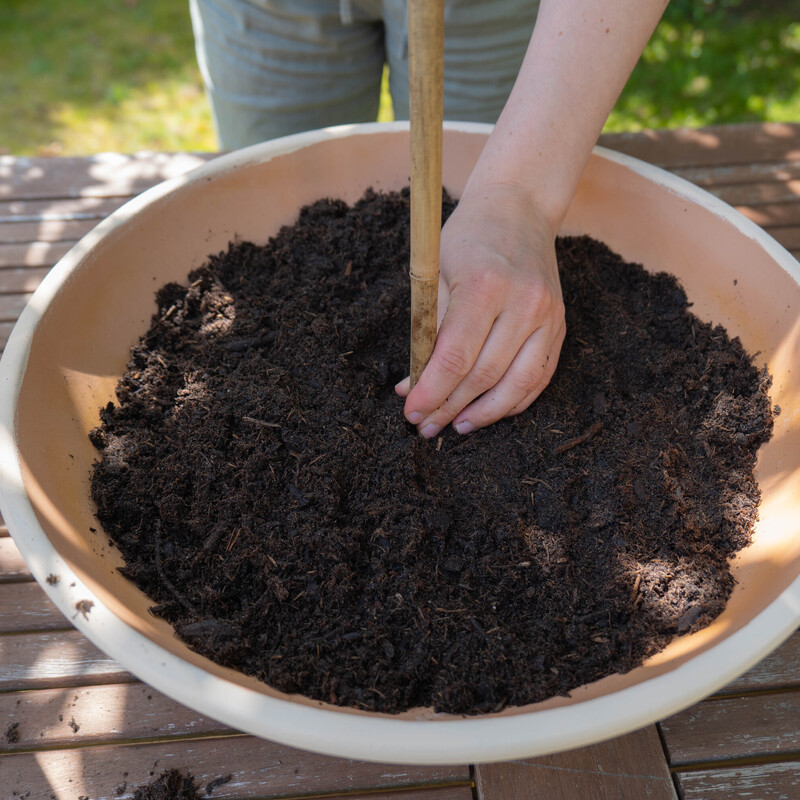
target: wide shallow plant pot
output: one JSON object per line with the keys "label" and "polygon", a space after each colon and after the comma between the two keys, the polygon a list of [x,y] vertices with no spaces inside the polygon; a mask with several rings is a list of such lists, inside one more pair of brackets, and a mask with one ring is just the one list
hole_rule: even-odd
{"label": "wide shallow plant pot", "polygon": [[[759,453],[757,475],[763,499],[754,541],[733,563],[737,584],[726,610],[706,630],[676,639],[665,651],[626,675],[613,675],[559,698],[486,716],[459,718],[418,709],[396,716],[348,710],[281,693],[193,653],[175,637],[170,626],[147,612],[152,602],[116,571],[121,559],[95,519],[89,489],[90,470],[97,453],[88,438],[125,367],[131,347],[149,326],[156,289],[168,281],[184,281],[188,272],[237,237],[262,243],[282,225],[294,222],[300,206],[328,195],[355,202],[367,188],[394,190],[408,184],[408,129],[399,124],[348,127],[302,134],[233,153],[146,192],[110,216],[72,250],[48,275],[19,319],[0,366],[1,462],[0,498],[4,519],[33,573],[53,601],[91,641],[148,684],[184,704],[243,731],[303,748],[342,756],[399,763],[472,763],[518,758],[569,749],[629,732],[688,706],[741,674],[787,637],[800,622],[800,267],[786,251],[734,210],[692,185],[636,160],[598,148],[592,157],[564,225],[564,233],[587,233],[602,240],[627,259],[678,275],[699,318],[723,324],[774,375],[773,402],[781,407],[773,438]],[[485,125],[447,125],[444,138],[444,185],[457,198],[489,133]]]}

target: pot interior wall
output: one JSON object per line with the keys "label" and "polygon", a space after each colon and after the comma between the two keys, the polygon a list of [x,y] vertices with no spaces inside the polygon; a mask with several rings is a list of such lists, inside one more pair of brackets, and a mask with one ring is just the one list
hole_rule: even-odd
{"label": "pot interior wall", "polygon": [[[170,627],[146,612],[150,601],[115,571],[121,561],[95,520],[89,494],[89,471],[97,455],[86,434],[98,423],[100,407],[114,398],[114,387],[126,364],[130,348],[149,325],[156,289],[168,281],[183,281],[190,270],[236,237],[264,243],[282,224],[292,223],[300,206],[327,195],[355,201],[368,186],[384,191],[408,184],[408,134],[391,132],[331,139],[298,151],[185,183],[112,230],[80,262],[48,308],[36,330],[19,398],[18,437],[26,487],[40,522],[57,551],[116,615],[161,646],[212,672],[269,694],[271,689],[196,656],[175,638]],[[800,285],[762,249],[723,217],[659,186],[599,153],[589,163],[563,231],[592,234],[628,258],[679,275],[700,318],[722,323],[771,368],[774,402],[782,408],[772,441],[760,452],[758,475],[764,498],[755,543],[736,560],[737,587],[725,613],[704,631],[677,640],[664,652],[628,675],[609,677],[566,698],[548,700],[542,707],[572,703],[645,680],[674,668],[746,624],[778,596],[800,572],[800,369],[800,319]],[[450,131],[445,134],[445,186],[458,197],[485,139],[484,135]]]}

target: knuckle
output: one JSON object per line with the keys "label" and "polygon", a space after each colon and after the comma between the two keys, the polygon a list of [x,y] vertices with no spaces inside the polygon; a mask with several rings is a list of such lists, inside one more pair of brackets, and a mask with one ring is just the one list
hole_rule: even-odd
{"label": "knuckle", "polygon": [[557,306],[558,300],[551,289],[546,285],[538,281],[532,283],[520,292],[519,299],[524,312],[528,317],[541,318],[545,316],[549,316],[553,311],[557,311]]}
{"label": "knuckle", "polygon": [[477,389],[482,392],[496,385],[502,376],[502,373],[496,364],[490,363],[482,363],[478,362],[473,367],[469,376],[469,382]]}
{"label": "knuckle", "polygon": [[471,366],[471,361],[466,351],[457,347],[450,347],[443,349],[441,353],[436,354],[436,363],[439,369],[447,375],[453,377],[460,379],[464,377],[469,371]]}
{"label": "knuckle", "polygon": [[468,303],[478,307],[484,307],[488,301],[496,300],[506,296],[508,292],[508,280],[504,275],[494,269],[484,269],[470,276],[468,280],[463,281],[459,286],[462,302]]}
{"label": "knuckle", "polygon": [[508,281],[506,277],[498,271],[490,269],[486,269],[474,278],[474,290],[483,296],[488,295],[504,294],[507,290],[508,286]]}
{"label": "knuckle", "polygon": [[509,375],[514,391],[519,395],[527,395],[533,391],[540,382],[546,369],[546,365],[533,364],[522,367],[514,371],[513,375]]}

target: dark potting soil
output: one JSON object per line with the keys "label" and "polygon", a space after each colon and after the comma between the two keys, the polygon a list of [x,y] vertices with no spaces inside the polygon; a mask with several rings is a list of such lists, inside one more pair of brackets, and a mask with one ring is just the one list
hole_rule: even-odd
{"label": "dark potting soil", "polygon": [[607,675],[632,669],[678,635],[698,630],[721,612],[733,586],[728,560],[749,541],[760,497],[752,472],[758,448],[772,433],[769,378],[723,329],[697,320],[675,278],[623,262],[602,244],[584,237],[557,241],[569,331],[554,380],[527,412],[462,438],[449,429],[426,442],[405,421],[393,385],[408,373],[408,194],[368,194],[351,208],[335,199],[317,202],[263,247],[237,242],[189,276],[189,286],[168,285],[158,293],[158,310],[118,387],[118,404],[108,404],[91,438],[102,454],[91,479],[100,521],[125,558],[124,572],[155,601],[154,608],[193,649],[281,689],[332,703],[392,713],[419,706],[470,714],[535,702]]}
{"label": "dark potting soil", "polygon": [[[176,769],[168,769],[149,782],[134,789],[133,800],[199,800],[207,794],[196,784],[192,775],[184,773]],[[124,793],[125,789],[121,784],[122,791],[120,794]]]}

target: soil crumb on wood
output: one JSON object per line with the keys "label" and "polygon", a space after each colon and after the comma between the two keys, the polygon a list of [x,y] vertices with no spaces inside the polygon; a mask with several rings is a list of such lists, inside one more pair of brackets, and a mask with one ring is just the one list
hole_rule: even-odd
{"label": "soil crumb on wood", "polygon": [[164,772],[145,785],[135,788],[133,794],[133,800],[198,800],[205,795],[196,784],[192,775],[183,773],[176,769],[171,769]]}
{"label": "soil crumb on wood", "polygon": [[20,724],[19,722],[10,723],[5,732],[5,738],[8,744],[15,744],[19,742],[20,738],[19,728]]}
{"label": "soil crumb on wood", "polygon": [[284,691],[362,709],[396,712],[417,706],[470,715],[536,702],[615,672],[630,671],[676,636],[704,627],[722,611],[734,585],[728,562],[750,539],[760,496],[753,474],[757,448],[772,435],[769,377],[723,329],[697,320],[675,278],[624,262],[602,244],[584,237],[559,239],[557,247],[567,313],[567,336],[555,378],[528,411],[463,438],[450,429],[426,442],[405,422],[394,386],[408,370],[408,193],[369,193],[353,206],[327,199],[303,209],[296,224],[283,229],[264,247],[238,241],[190,275],[186,286],[168,285],[158,293],[158,309],[92,439],[102,456],[91,477],[99,519],[125,557],[124,573],[154,600],[154,612],[169,621],[189,647]]}

